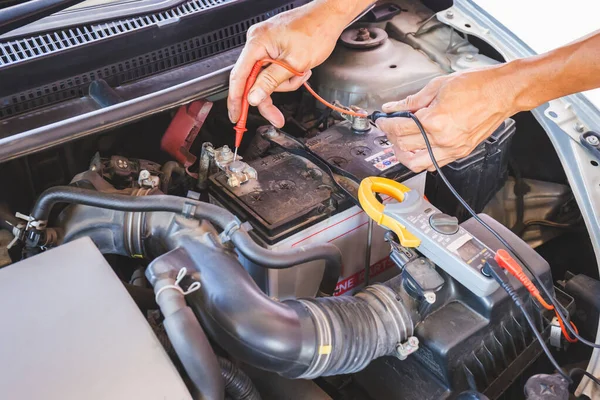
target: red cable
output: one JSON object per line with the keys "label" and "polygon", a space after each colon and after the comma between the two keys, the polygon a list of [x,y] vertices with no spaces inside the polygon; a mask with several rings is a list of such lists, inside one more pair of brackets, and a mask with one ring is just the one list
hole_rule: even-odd
{"label": "red cable", "polygon": [[[244,134],[247,130],[246,127],[249,108],[248,95],[250,90],[256,81],[258,75],[262,69],[267,64],[275,64],[284,68],[296,76],[303,76],[304,73],[296,70],[282,61],[270,59],[263,59],[254,65],[247,79],[242,100],[242,108],[239,120],[234,128],[236,134],[235,141],[235,147],[239,147],[241,143]],[[328,102],[320,96],[305,82],[303,85],[317,100],[326,106],[338,112],[357,117],[367,117],[368,115],[363,113],[359,113],[338,107]]]}
{"label": "red cable", "polygon": [[[510,255],[506,250],[500,249],[496,253],[494,258],[499,265],[520,281],[523,285],[540,304],[547,310],[554,310],[563,334],[568,342],[573,343],[577,342],[577,338],[571,338],[568,333],[565,327],[564,322],[555,309],[554,306],[549,304],[544,300],[536,286],[532,282],[523,271],[521,267]],[[571,320],[570,323],[577,334],[579,333],[574,323]]]}

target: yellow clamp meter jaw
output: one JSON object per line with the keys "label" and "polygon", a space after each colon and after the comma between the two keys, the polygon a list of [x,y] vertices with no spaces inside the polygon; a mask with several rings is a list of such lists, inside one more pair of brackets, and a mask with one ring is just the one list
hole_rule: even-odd
{"label": "yellow clamp meter jaw", "polygon": [[376,177],[368,177],[361,181],[358,192],[358,198],[361,205],[366,214],[381,226],[389,229],[395,233],[398,237],[401,245],[407,247],[417,247],[421,244],[420,240],[406,229],[406,227],[396,220],[389,216],[384,214],[384,210],[385,206],[376,198],[376,193],[387,195],[399,202],[403,201],[406,193],[410,192],[410,188],[398,182],[386,178]]}

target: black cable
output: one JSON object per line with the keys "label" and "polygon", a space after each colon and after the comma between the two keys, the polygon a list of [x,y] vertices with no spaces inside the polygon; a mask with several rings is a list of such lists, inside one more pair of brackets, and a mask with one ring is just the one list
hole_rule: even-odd
{"label": "black cable", "polygon": [[484,269],[485,273],[492,276],[501,287],[505,290],[522,313],[547,357],[554,367],[569,383],[573,382],[569,374],[564,372],[554,357],[537,328],[533,319],[522,302],[504,271],[493,259],[485,263]]}
{"label": "black cable", "polygon": [[600,379],[597,378],[593,375],[588,372],[584,369],[580,368],[573,368],[569,373],[569,377],[573,378],[574,375],[579,375],[579,374],[583,375],[587,377],[600,387]]}
{"label": "black cable", "polygon": [[[551,303],[555,308],[558,315],[562,320],[566,328],[572,336],[576,338],[584,344],[594,348],[600,348],[600,344],[593,343],[583,338],[574,330],[569,322],[569,319],[565,317],[562,311],[562,307],[534,272],[507,241],[491,227],[481,219],[469,205],[460,195],[444,175],[434,155],[432,147],[426,132],[418,118],[412,112],[399,112],[394,116],[411,118],[415,123],[419,129],[422,135],[432,162],[437,172],[454,196],[476,221],[477,221],[495,237],[496,237],[505,248],[513,254],[513,255],[532,276],[537,285],[544,293]],[[381,114],[374,118],[381,117]],[[373,113],[374,117],[377,114]]]}

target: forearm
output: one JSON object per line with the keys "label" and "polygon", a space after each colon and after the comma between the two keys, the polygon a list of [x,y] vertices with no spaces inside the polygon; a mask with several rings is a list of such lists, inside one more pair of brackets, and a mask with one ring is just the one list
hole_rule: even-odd
{"label": "forearm", "polygon": [[507,84],[513,87],[515,112],[530,110],[553,99],[575,93],[600,87],[600,30],[573,43],[541,55],[513,61],[501,67],[505,74]]}

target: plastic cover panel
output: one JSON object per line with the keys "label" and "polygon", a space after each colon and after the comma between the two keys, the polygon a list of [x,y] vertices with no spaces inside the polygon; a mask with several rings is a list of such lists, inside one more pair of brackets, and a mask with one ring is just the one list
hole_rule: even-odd
{"label": "plastic cover panel", "polygon": [[100,252],[89,238],[82,238],[0,270],[0,311],[3,321],[0,331],[0,389],[2,399],[95,400],[105,399],[118,400],[192,400],[189,392],[150,326]]}

